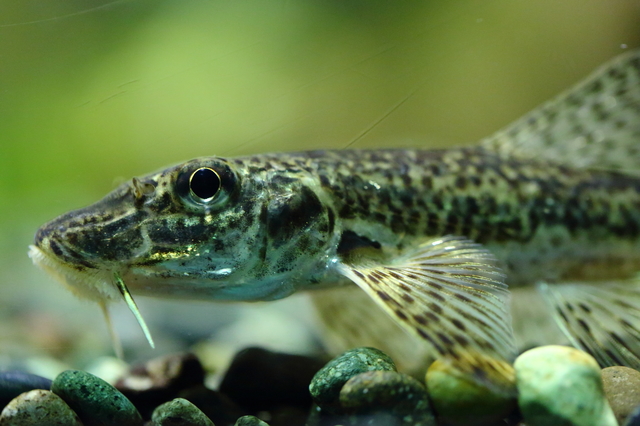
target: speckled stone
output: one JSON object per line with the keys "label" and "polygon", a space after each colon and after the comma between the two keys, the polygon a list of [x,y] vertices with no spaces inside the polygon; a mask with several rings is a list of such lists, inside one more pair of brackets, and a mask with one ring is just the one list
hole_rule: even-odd
{"label": "speckled stone", "polygon": [[58,396],[47,390],[36,389],[21,394],[15,398],[6,405],[0,414],[0,425],[5,426],[33,426],[37,425],[58,426],[83,426],[79,418],[67,404]]}
{"label": "speckled stone", "polygon": [[563,346],[543,346],[528,351],[519,356],[514,364],[519,395],[517,400],[525,422],[528,426],[617,426],[617,421],[604,395],[599,365],[591,356],[577,349]]}
{"label": "speckled stone", "polygon": [[606,397],[619,423],[622,424],[636,407],[640,406],[640,372],[631,368],[621,366],[605,367],[601,372],[604,391]]}
{"label": "speckled stone", "polygon": [[322,367],[323,363],[316,359],[305,356],[281,353],[253,347],[238,352],[232,361],[219,387],[219,391],[226,395],[237,404],[251,412],[256,411],[269,410],[275,406],[286,405],[303,407],[308,410],[312,402],[308,390],[309,383],[318,370]]}
{"label": "speckled stone", "polygon": [[269,426],[268,423],[267,423],[256,417],[255,416],[247,415],[248,416],[243,416],[238,419],[234,426]]}
{"label": "speckled stone", "polygon": [[79,416],[85,426],[142,426],[142,418],[135,407],[123,394],[103,380],[86,372],[74,370],[67,370],[58,375],[53,382],[51,390],[65,401]]}
{"label": "speckled stone", "polygon": [[197,407],[210,419],[217,425],[232,425],[237,419],[248,412],[239,407],[225,395],[217,391],[209,389],[202,385],[199,385],[182,391],[176,396],[183,398],[189,401]]}
{"label": "speckled stone", "polygon": [[0,407],[3,407],[7,404],[14,398],[23,393],[35,389],[49,390],[51,386],[52,381],[43,377],[27,373],[16,371],[0,372]]}
{"label": "speckled stone", "polygon": [[369,371],[352,377],[345,383],[340,392],[339,397],[340,402],[345,412],[359,416],[364,416],[378,420],[371,424],[387,425],[392,424],[411,426],[435,426],[435,419],[431,409],[426,391],[422,384],[410,376],[392,371]]}
{"label": "speckled stone", "polygon": [[345,383],[354,376],[369,371],[396,371],[395,365],[390,357],[378,349],[364,347],[348,351],[332,360],[316,373],[309,386],[309,391],[316,404],[324,410],[328,412],[341,410],[339,399],[340,397],[340,391]]}
{"label": "speckled stone", "polygon": [[157,407],[152,414],[152,424],[155,426],[214,426],[214,424],[203,412],[190,402],[182,398],[176,398]]}
{"label": "speckled stone", "polygon": [[515,397],[492,392],[485,387],[459,373],[448,363],[436,360],[429,368],[426,374],[426,386],[434,408],[440,420],[454,426],[463,426],[471,424],[475,426],[491,425],[505,418],[516,409],[517,403]]}

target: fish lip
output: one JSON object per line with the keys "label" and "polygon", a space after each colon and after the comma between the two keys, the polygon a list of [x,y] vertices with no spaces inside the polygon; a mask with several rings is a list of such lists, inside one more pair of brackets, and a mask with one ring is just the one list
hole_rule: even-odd
{"label": "fish lip", "polygon": [[35,265],[50,275],[69,289],[78,297],[95,301],[118,300],[121,298],[111,279],[112,272],[108,270],[95,268],[90,269],[79,267],[76,265],[66,262],[61,258],[37,245],[32,245],[29,245],[28,255]]}

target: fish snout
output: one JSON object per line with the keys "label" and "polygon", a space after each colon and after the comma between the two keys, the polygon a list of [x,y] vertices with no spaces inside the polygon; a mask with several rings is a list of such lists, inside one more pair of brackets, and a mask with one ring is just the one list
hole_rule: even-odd
{"label": "fish snout", "polygon": [[38,247],[41,248],[48,245],[48,242],[52,239],[59,239],[59,233],[65,228],[57,223],[49,222],[38,229],[35,234],[33,244]]}
{"label": "fish snout", "polygon": [[70,232],[69,219],[68,215],[63,215],[45,224],[38,229],[34,237],[33,246],[45,255],[59,262],[76,267],[80,266],[88,268],[93,268],[96,266],[91,263],[75,248],[73,243],[77,238],[76,232]]}

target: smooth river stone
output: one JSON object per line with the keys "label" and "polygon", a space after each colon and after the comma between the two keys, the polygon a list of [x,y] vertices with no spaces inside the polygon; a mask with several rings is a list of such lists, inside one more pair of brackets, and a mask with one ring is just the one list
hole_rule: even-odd
{"label": "smooth river stone", "polygon": [[142,426],[142,418],[133,404],[119,391],[103,380],[89,373],[76,370],[68,370],[61,373],[54,379],[51,390],[65,401],[79,416],[85,426]]}
{"label": "smooth river stone", "polygon": [[21,394],[12,400],[4,408],[0,414],[0,426],[32,426],[36,425],[59,426],[83,426],[79,418],[75,412],[58,396],[47,390],[36,389]]}
{"label": "smooth river stone", "polygon": [[494,424],[505,418],[516,409],[517,402],[515,397],[494,392],[468,377],[463,375],[453,368],[450,363],[436,360],[427,371],[425,380],[429,396],[439,419],[451,426],[464,426],[469,425],[480,426]]}
{"label": "smooth river stone", "polygon": [[311,381],[309,389],[314,402],[324,410],[330,411],[341,410],[339,399],[341,390],[344,384],[354,376],[369,371],[396,371],[396,366],[390,357],[378,349],[366,347],[350,350],[335,358],[318,371]]}
{"label": "smooth river stone", "polygon": [[423,385],[415,379],[405,374],[389,371],[369,371],[355,376],[345,383],[340,393],[340,402],[345,412],[359,417],[371,419],[365,424],[378,425],[435,426],[436,422],[429,401],[427,393]]}
{"label": "smooth river stone", "polygon": [[249,412],[269,411],[278,406],[295,406],[307,410],[312,402],[308,389],[310,382],[318,370],[322,368],[324,362],[305,356],[276,352],[260,348],[253,347],[244,349],[236,354],[222,380],[218,390]]}
{"label": "smooth river stone", "polygon": [[622,424],[640,404],[640,372],[634,369],[622,366],[613,366],[605,368],[601,371],[605,395],[619,423]]}
{"label": "smooth river stone", "polygon": [[269,426],[268,423],[267,423],[256,417],[251,415],[245,415],[247,416],[243,416],[238,419],[234,426]]}
{"label": "smooth river stone", "polygon": [[181,398],[176,398],[173,400],[165,403],[157,407],[153,413],[152,418],[153,426],[214,426],[214,424],[202,411],[193,404],[185,399]]}
{"label": "smooth river stone", "polygon": [[527,351],[519,356],[514,363],[519,394],[518,401],[525,423],[529,426],[618,426],[616,418],[604,394],[599,365],[594,358],[584,352],[574,348],[562,346],[544,346]]}

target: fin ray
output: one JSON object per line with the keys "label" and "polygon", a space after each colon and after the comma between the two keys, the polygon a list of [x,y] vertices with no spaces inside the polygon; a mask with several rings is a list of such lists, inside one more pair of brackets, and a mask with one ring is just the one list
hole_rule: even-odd
{"label": "fin ray", "polygon": [[640,148],[637,141],[640,136],[640,50],[635,50],[619,56],[599,68],[580,83],[530,112],[498,132],[480,142],[486,148],[505,156],[513,156],[526,159],[542,159],[578,168],[593,168],[631,172],[640,170]]}
{"label": "fin ray", "polygon": [[391,356],[400,371],[408,373],[417,377],[423,376],[426,369],[434,359],[432,355],[419,338],[405,331],[395,320],[380,310],[375,301],[365,292],[355,285],[349,285],[308,292],[321,323],[322,340],[330,354],[337,355],[355,347],[370,346],[381,350]]}
{"label": "fin ray", "polygon": [[640,331],[634,324],[640,323],[640,286],[636,283],[615,282],[604,284],[598,287],[579,283],[552,285],[541,283],[538,287],[552,311],[558,324],[574,345],[588,352],[603,366],[622,365],[640,370]]}
{"label": "fin ray", "polygon": [[495,265],[495,260],[491,254],[479,245],[461,237],[447,236],[425,242],[386,265],[380,265],[360,259],[359,264],[339,264],[339,271],[364,290],[408,331],[426,342],[434,353],[450,362],[459,370],[494,390],[510,392],[513,384],[513,370],[508,363],[516,355],[508,302],[508,292],[502,272]]}

